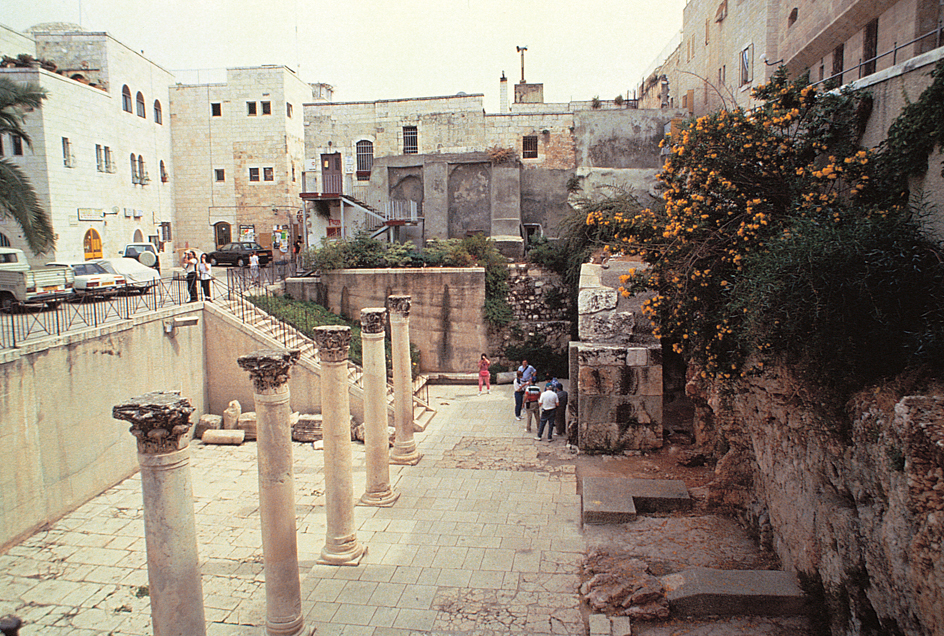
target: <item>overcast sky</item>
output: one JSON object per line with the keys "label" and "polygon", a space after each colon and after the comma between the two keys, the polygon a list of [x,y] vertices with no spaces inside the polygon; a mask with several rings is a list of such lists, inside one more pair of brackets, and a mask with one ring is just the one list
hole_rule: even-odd
{"label": "overcast sky", "polygon": [[275,64],[289,65],[305,82],[324,82],[335,86],[334,101],[348,101],[484,93],[486,111],[497,112],[499,79],[503,70],[512,83],[521,79],[520,59],[516,46],[526,46],[525,75],[527,81],[544,84],[545,102],[565,102],[570,100],[609,99],[637,88],[643,74],[680,28],[685,0],[334,0],[59,0],[0,0],[0,22],[18,31],[43,22],[71,22],[93,31],[105,31],[170,71]]}

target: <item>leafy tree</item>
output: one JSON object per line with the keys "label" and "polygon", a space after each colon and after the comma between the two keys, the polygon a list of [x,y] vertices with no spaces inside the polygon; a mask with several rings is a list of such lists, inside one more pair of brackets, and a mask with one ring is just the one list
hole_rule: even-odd
{"label": "leafy tree", "polygon": [[[34,189],[27,177],[19,167],[7,159],[0,159],[0,215],[11,218],[20,225],[30,250],[39,255],[55,248],[55,239],[51,221],[47,212],[40,206]],[[18,137],[31,148],[31,139],[24,128],[25,113],[40,108],[42,100],[46,97],[46,92],[36,84],[19,84],[0,76],[0,133]]]}

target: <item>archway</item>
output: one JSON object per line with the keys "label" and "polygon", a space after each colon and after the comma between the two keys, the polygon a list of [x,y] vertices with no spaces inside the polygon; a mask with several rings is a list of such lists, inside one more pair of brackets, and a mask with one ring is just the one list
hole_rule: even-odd
{"label": "archway", "polygon": [[90,229],[85,233],[83,242],[84,256],[85,260],[97,259],[103,257],[102,244],[101,236],[97,230],[93,229]]}
{"label": "archway", "polygon": [[214,225],[214,233],[216,246],[220,247],[232,241],[231,234],[231,225],[227,222],[219,222]]}
{"label": "archway", "polygon": [[143,234],[140,229],[136,229],[133,236],[132,242],[135,243],[142,243],[144,242],[144,238]]}

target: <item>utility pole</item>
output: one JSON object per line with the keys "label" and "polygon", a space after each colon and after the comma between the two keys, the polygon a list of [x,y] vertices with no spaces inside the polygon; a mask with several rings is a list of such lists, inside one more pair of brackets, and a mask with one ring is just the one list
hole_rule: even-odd
{"label": "utility pole", "polygon": [[521,53],[521,78],[520,83],[525,85],[524,58],[524,52],[527,51],[527,47],[516,46],[517,51]]}

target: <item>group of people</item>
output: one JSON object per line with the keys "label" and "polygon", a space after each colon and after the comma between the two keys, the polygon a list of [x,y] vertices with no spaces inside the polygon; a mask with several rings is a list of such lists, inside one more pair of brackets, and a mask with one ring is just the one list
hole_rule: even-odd
{"label": "group of people", "polygon": [[532,432],[532,422],[537,424],[536,440],[542,440],[546,428],[548,442],[553,440],[555,427],[558,435],[566,435],[566,411],[568,396],[562,385],[555,377],[546,382],[543,392],[537,384],[537,370],[524,359],[517,371],[514,383],[515,413],[516,420],[521,421],[523,413],[526,420],[526,432]]}
{"label": "group of people", "polygon": [[205,253],[202,253],[198,259],[195,251],[189,250],[184,252],[181,262],[185,275],[189,298],[188,302],[198,302],[197,281],[199,280],[202,289],[203,299],[206,301],[212,301],[211,293],[212,267]]}

